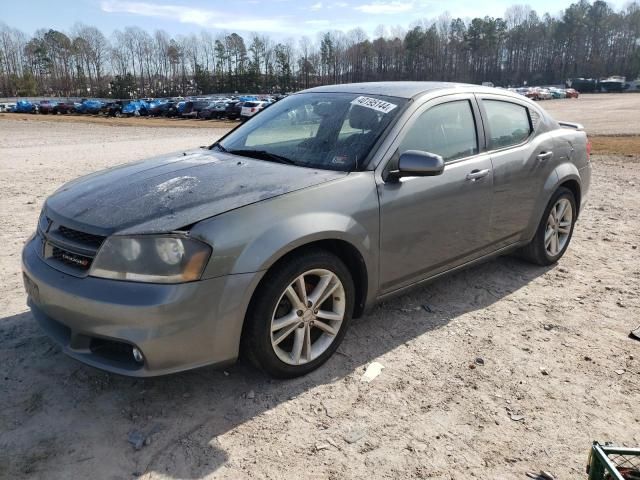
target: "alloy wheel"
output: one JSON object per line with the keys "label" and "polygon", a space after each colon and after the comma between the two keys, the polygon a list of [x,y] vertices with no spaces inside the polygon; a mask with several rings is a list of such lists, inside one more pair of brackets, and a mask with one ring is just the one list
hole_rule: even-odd
{"label": "alloy wheel", "polygon": [[325,352],[332,344],[339,332],[345,315],[346,302],[344,286],[336,274],[326,269],[312,269],[298,276],[282,293],[273,313],[270,327],[272,348],[280,360],[289,365],[300,365],[313,361]]}
{"label": "alloy wheel", "polygon": [[549,215],[545,232],[544,241],[546,251],[549,256],[554,257],[563,251],[569,239],[571,233],[573,218],[573,214],[571,202],[566,198],[560,198],[552,208]]}

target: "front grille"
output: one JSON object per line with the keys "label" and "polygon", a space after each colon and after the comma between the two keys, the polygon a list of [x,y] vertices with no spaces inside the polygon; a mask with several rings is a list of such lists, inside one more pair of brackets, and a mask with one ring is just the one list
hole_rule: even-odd
{"label": "front grille", "polygon": [[42,252],[43,259],[53,267],[66,273],[81,277],[86,276],[99,249],[104,242],[106,237],[73,229],[43,216],[39,230],[43,239]]}
{"label": "front grille", "polygon": [[71,267],[77,268],[83,270],[88,270],[90,267],[92,262],[92,258],[74,253],[54,246],[52,250],[51,258],[52,258]]}
{"label": "front grille", "polygon": [[100,247],[104,241],[106,237],[78,231],[61,225],[60,225],[57,230],[60,235],[65,238],[72,241],[89,246],[96,249]]}

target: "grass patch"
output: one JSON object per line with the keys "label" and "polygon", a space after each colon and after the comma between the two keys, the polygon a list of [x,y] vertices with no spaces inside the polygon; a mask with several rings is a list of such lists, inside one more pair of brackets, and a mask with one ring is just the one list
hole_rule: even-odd
{"label": "grass patch", "polygon": [[592,154],[597,155],[622,155],[630,157],[636,157],[640,156],[640,135],[601,135],[599,136],[593,136],[589,137],[592,143]]}

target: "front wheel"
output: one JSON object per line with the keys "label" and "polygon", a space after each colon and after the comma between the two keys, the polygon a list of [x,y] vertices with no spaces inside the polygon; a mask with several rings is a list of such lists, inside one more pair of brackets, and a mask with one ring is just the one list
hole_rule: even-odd
{"label": "front wheel", "polygon": [[546,208],[533,240],[521,250],[525,258],[533,263],[545,266],[555,263],[564,255],[569,245],[572,236],[577,215],[576,201],[574,195],[569,189],[562,187],[555,192]]}
{"label": "front wheel", "polygon": [[336,350],[344,337],[353,311],[355,290],[350,272],[341,260],[331,253],[320,250],[311,250],[291,258],[270,271],[258,290],[248,313],[243,338],[243,352],[254,365],[277,378],[291,378],[307,374],[322,365]]}

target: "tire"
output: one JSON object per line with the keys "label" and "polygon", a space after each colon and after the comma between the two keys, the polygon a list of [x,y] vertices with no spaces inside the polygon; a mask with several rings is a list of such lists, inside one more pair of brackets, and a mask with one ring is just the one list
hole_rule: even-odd
{"label": "tire", "polygon": [[[339,258],[327,251],[314,249],[302,252],[286,260],[269,271],[255,294],[248,311],[242,337],[241,354],[258,368],[277,378],[292,378],[304,375],[316,369],[329,359],[343,339],[352,316],[355,301],[355,288],[349,270]],[[294,299],[304,301],[307,294],[309,302],[315,296],[319,304],[303,307],[292,300],[288,290],[292,290]],[[282,326],[276,330],[271,327],[278,321]],[[300,285],[304,285],[305,294],[300,297]],[[327,319],[332,314],[336,319]]]}
{"label": "tire", "polygon": [[[573,193],[565,187],[560,187],[551,198],[545,210],[534,237],[531,242],[521,249],[521,254],[523,258],[535,264],[546,266],[556,263],[565,253],[570,243],[577,217],[576,201]],[[560,211],[564,212],[559,222],[555,223],[555,216]],[[571,208],[570,212],[558,210],[560,205]],[[551,229],[556,231],[558,243],[554,243],[556,236],[552,231],[548,238]],[[552,210],[554,211],[554,219],[550,218]],[[566,216],[570,213],[570,219]]]}

